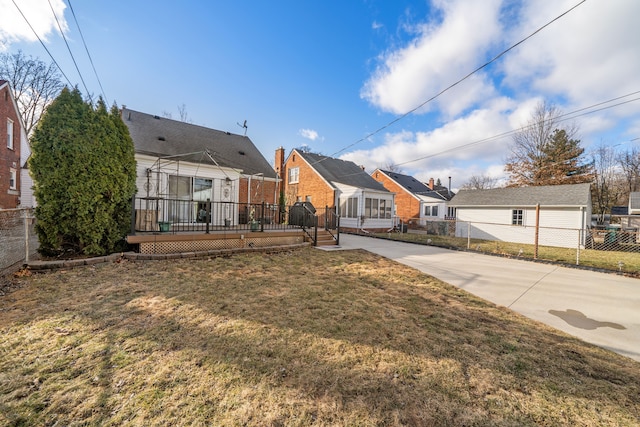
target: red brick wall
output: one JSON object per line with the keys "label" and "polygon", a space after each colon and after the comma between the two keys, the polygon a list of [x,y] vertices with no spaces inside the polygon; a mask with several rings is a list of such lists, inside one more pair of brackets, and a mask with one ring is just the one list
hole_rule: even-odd
{"label": "red brick wall", "polygon": [[[285,192],[286,204],[289,206],[296,202],[299,197],[302,201],[306,201],[306,196],[311,196],[311,203],[317,210],[324,209],[326,205],[333,209],[335,202],[335,196],[334,191],[309,165],[295,150],[287,160],[283,169],[283,173],[282,177],[285,184]],[[288,174],[290,169],[295,167],[299,167],[299,179],[297,184],[290,184]]]}
{"label": "red brick wall", "polygon": [[[250,200],[251,204],[264,202],[270,204],[276,204],[278,195],[274,193],[276,190],[276,182],[269,180],[265,180],[263,181],[261,176],[255,176],[251,178],[251,185]],[[249,202],[248,192],[249,188],[249,178],[241,178],[239,185],[239,203],[245,203]]]}
{"label": "red brick wall", "polygon": [[[10,93],[7,85],[0,90],[0,208],[6,209],[18,207],[19,201],[20,179],[20,153],[21,135],[22,131],[18,114],[14,107],[13,99]],[[7,146],[7,117],[13,121],[13,150],[10,150]],[[9,190],[9,172],[11,168],[16,169],[16,190]]]}
{"label": "red brick wall", "polygon": [[396,215],[406,223],[410,219],[420,218],[420,202],[402,187],[400,186],[386,175],[378,170],[377,170],[372,173],[372,177],[377,181],[382,183],[384,187],[390,191],[395,193]]}

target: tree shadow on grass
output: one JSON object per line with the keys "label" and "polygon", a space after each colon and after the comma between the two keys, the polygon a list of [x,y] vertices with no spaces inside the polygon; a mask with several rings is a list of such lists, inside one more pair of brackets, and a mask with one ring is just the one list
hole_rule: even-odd
{"label": "tree shadow on grass", "polygon": [[[346,425],[353,424],[390,425],[537,424],[578,424],[605,407],[613,419],[626,420],[638,415],[638,393],[631,393],[640,381],[634,363],[491,304],[412,270],[364,252],[331,254],[309,251],[287,255],[121,265],[98,269],[100,282],[86,283],[87,272],[68,272],[58,280],[56,297],[42,308],[42,296],[33,300],[34,316],[45,317],[69,310],[95,328],[95,340],[103,342],[109,351],[95,361],[106,366],[102,403],[115,420],[145,419],[217,421],[233,419],[248,424],[282,425],[293,424]],[[188,395],[185,403],[174,402],[180,394]]]}

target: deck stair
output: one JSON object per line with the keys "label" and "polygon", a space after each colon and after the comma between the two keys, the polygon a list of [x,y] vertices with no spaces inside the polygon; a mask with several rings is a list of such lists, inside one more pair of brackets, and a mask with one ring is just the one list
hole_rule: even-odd
{"label": "deck stair", "polygon": [[337,243],[335,239],[332,234],[328,231],[320,228],[318,228],[317,233],[317,246],[328,246],[337,245]]}

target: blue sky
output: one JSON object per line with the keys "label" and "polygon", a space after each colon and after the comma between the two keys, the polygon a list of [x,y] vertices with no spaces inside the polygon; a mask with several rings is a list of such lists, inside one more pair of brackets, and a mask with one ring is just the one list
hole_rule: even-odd
{"label": "blue sky", "polygon": [[[71,4],[104,91],[100,89],[67,0],[15,0],[72,84],[87,93],[59,31],[51,9],[55,11],[89,92],[95,96],[103,93],[108,102],[143,112],[180,118],[179,106],[184,106],[191,123],[242,134],[241,124],[247,119],[247,134],[270,161],[276,148],[310,147],[311,151],[351,160],[372,170],[392,164],[424,181],[432,177],[459,187],[473,175],[487,174],[501,179],[511,137],[480,141],[524,126],[539,100],[553,101],[565,114],[618,97],[631,102],[592,113],[575,118],[582,144],[587,150],[604,143],[622,150],[640,147],[640,95],[640,77],[639,25],[640,3],[636,0],[557,0],[470,0],[394,1],[362,0],[313,2],[309,1],[112,1],[106,2],[72,0]],[[50,63],[51,59],[10,0],[0,0],[0,51],[21,51]],[[575,9],[477,73],[414,112],[406,114],[542,26],[578,4]]]}

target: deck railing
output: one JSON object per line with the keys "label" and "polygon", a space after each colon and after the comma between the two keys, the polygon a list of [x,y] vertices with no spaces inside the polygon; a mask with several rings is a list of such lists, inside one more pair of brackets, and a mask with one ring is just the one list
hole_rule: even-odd
{"label": "deck railing", "polygon": [[133,205],[131,223],[131,235],[140,232],[209,232],[219,230],[241,230],[258,231],[296,228],[302,226],[296,223],[295,212],[291,213],[291,208],[282,206],[264,203],[250,203],[220,202],[173,199],[141,197],[133,199]]}

